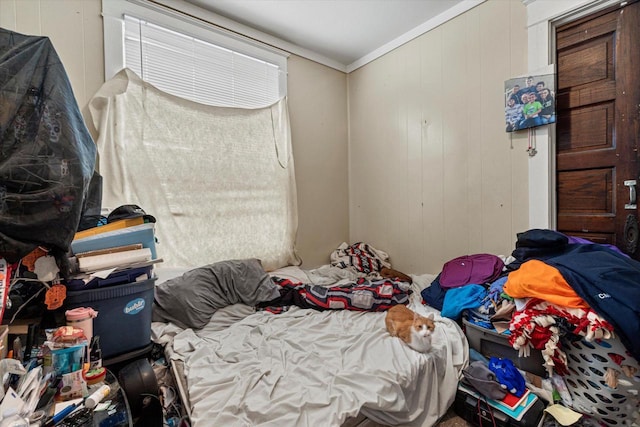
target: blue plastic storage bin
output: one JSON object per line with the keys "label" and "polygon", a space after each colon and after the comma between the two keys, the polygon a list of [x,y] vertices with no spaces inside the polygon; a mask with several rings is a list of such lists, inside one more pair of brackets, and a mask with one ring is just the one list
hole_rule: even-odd
{"label": "blue plastic storage bin", "polygon": [[71,241],[71,248],[74,254],[134,244],[141,243],[144,248],[150,248],[152,255],[152,259],[157,259],[157,255],[155,245],[154,223],[147,223],[139,225],[127,227]]}
{"label": "blue plastic storage bin", "polygon": [[64,309],[68,310],[79,307],[91,307],[99,314],[93,321],[93,336],[99,336],[103,359],[107,359],[148,346],[151,342],[151,324],[155,277],[143,281],[89,290],[73,291],[68,291]]}

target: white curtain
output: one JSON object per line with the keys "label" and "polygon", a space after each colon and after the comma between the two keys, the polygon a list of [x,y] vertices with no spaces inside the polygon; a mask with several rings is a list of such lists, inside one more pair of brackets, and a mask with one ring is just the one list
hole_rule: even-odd
{"label": "white curtain", "polygon": [[137,204],[156,218],[157,254],[164,260],[163,267],[194,267],[224,260],[254,257],[260,259],[267,270],[300,263],[294,245],[297,226],[297,211],[294,169],[286,98],[266,108],[248,109],[207,106],[167,94],[146,83],[130,70],[124,69],[102,86],[90,103],[91,117],[98,132],[99,171],[103,177],[103,208],[112,209],[124,204]]}

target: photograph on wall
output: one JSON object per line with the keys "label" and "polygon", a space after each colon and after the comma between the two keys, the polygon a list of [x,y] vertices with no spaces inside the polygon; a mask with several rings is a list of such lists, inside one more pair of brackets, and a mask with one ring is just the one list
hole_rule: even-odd
{"label": "photograph on wall", "polygon": [[511,132],[531,128],[548,124],[555,123],[556,118],[555,107],[555,74],[546,74],[544,75],[531,75],[523,77],[515,78],[505,81],[504,93],[505,99],[505,116],[506,132]]}

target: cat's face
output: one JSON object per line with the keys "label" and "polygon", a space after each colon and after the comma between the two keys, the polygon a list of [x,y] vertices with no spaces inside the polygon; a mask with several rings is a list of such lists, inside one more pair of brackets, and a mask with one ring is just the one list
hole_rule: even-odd
{"label": "cat's face", "polygon": [[432,339],[433,327],[430,328],[427,324],[422,324],[418,326],[413,325],[411,335],[411,339],[408,345],[415,350],[423,353],[427,352],[431,349]]}
{"label": "cat's face", "polygon": [[430,350],[432,341],[432,335],[435,328],[435,324],[433,320],[433,314],[429,314],[427,318],[423,317],[414,319],[411,330],[411,341],[408,343],[410,347],[420,352],[426,352]]}
{"label": "cat's face", "polygon": [[422,317],[422,316],[414,318],[413,327],[416,332],[421,336],[426,336],[431,335],[435,328],[434,316],[433,313],[429,313],[426,317]]}
{"label": "cat's face", "polygon": [[413,326],[416,334],[420,337],[425,337],[429,336],[433,333],[434,329],[434,326],[432,322],[431,324],[423,323],[417,324],[415,322]]}

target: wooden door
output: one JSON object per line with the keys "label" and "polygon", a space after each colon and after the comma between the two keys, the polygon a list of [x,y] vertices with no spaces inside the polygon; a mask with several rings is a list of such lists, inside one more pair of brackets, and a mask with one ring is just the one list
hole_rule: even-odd
{"label": "wooden door", "polygon": [[585,238],[598,243],[614,244],[635,258],[640,260],[640,245],[638,241],[638,201],[634,201],[636,188],[640,189],[640,171],[638,165],[638,144],[640,137],[640,2],[630,2],[627,6],[592,16],[557,28],[556,37],[557,91],[556,95],[557,123],[556,181],[557,187],[557,228],[560,232]]}

